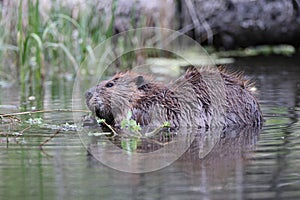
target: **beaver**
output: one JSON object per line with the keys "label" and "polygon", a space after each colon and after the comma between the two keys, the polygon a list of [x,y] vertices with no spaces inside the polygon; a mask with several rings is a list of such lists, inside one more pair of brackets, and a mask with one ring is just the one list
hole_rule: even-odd
{"label": "beaver", "polygon": [[253,85],[240,74],[226,72],[226,70],[218,68],[201,68],[190,66],[185,73],[176,80],[168,84],[156,81],[150,76],[129,71],[118,73],[109,80],[103,81],[88,90],[85,94],[87,106],[98,118],[105,119],[107,123],[115,127],[120,127],[121,122],[129,116],[142,126],[151,126],[156,127],[161,126],[164,122],[168,122],[171,127],[175,128],[187,126],[206,128],[214,126],[259,126],[263,123],[262,113],[257,100],[250,90]]}

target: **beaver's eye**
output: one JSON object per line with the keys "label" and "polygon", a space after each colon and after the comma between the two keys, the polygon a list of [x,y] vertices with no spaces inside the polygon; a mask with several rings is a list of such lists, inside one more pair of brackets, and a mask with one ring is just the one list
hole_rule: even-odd
{"label": "beaver's eye", "polygon": [[106,87],[110,87],[114,86],[114,83],[110,82],[105,85]]}

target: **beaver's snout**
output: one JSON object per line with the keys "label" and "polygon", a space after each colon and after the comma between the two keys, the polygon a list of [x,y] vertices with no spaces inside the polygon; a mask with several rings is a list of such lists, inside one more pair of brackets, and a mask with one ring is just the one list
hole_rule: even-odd
{"label": "beaver's snout", "polygon": [[97,94],[95,96],[95,94],[90,98],[89,103],[90,106],[95,108],[101,110],[104,108],[104,103],[101,99]]}
{"label": "beaver's snout", "polygon": [[86,102],[90,110],[95,111],[93,112],[98,112],[104,109],[104,103],[101,99],[98,94],[95,90],[95,88],[90,88],[92,89],[87,90],[85,93]]}
{"label": "beaver's snout", "polygon": [[93,91],[90,90],[92,89],[88,90],[85,92],[85,98],[89,100],[90,99],[91,99],[93,95]]}

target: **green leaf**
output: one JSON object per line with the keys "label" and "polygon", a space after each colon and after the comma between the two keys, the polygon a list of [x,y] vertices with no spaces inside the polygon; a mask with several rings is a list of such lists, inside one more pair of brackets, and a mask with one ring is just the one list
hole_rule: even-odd
{"label": "green leaf", "polygon": [[164,122],[163,126],[161,127],[170,127],[171,126],[170,122]]}
{"label": "green leaf", "polygon": [[121,128],[124,129],[127,127],[127,120],[124,120],[124,118],[121,122]]}
{"label": "green leaf", "polygon": [[99,123],[101,123],[105,122],[105,119],[97,119],[98,124]]}
{"label": "green leaf", "polygon": [[127,137],[125,140],[125,138],[121,141],[121,145],[122,149],[127,150],[125,151],[133,152],[137,150],[138,144],[138,139],[134,138],[127,139]]}

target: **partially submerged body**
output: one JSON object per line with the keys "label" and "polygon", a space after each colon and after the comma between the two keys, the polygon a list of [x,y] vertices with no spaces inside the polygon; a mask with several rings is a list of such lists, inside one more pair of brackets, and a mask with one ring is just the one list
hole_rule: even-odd
{"label": "partially submerged body", "polygon": [[262,114],[257,101],[249,89],[250,85],[239,76],[232,74],[227,74],[223,70],[211,69],[198,69],[192,66],[187,72],[172,83],[167,85],[153,80],[148,76],[130,72],[121,73],[117,74],[109,80],[100,83],[86,92],[86,102],[89,109],[98,117],[105,120],[109,124],[116,127],[120,126],[121,121],[127,117],[130,111],[132,114],[131,118],[142,126],[151,126],[156,127],[160,126],[165,122],[169,122],[172,127],[177,128],[187,126],[199,127],[224,126],[246,126],[244,125],[259,126],[262,122]]}

